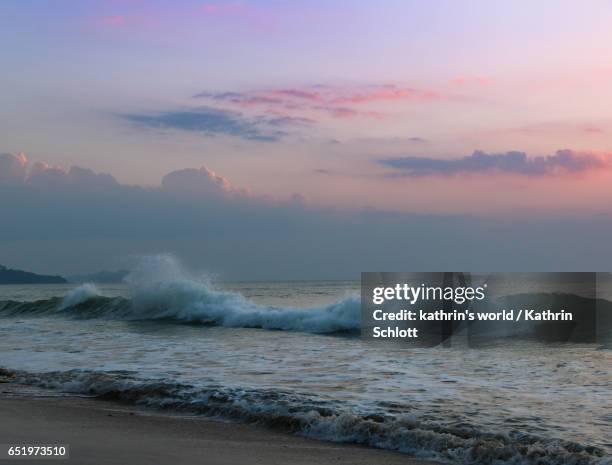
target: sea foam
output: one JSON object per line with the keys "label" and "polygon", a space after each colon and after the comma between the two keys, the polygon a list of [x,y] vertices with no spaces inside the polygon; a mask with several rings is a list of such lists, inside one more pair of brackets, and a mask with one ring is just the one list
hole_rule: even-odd
{"label": "sea foam", "polygon": [[368,446],[407,453],[420,458],[465,465],[610,465],[609,457],[603,449],[558,439],[549,439],[519,432],[502,433],[468,424],[448,426],[410,416],[397,416],[382,412],[375,414],[361,413],[339,403],[322,403],[305,395],[274,390],[216,386],[198,387],[169,380],[141,380],[123,372],[98,372],[86,370],[73,370],[61,372],[33,373],[0,369],[0,379],[10,382],[39,386],[70,393],[92,395],[103,399],[127,402],[155,408],[240,420],[327,441],[362,444]]}
{"label": "sea foam", "polygon": [[126,279],[130,287],[131,303],[133,311],[131,317],[138,319],[171,319],[188,322],[230,327],[242,327],[300,331],[318,333],[330,333],[346,331],[357,331],[360,327],[360,299],[355,296],[350,296],[328,305],[303,309],[270,307],[257,304],[247,299],[239,293],[216,289],[206,277],[194,277],[185,272],[171,256],[147,257]]}
{"label": "sea foam", "polygon": [[62,302],[59,307],[60,310],[64,310],[73,306],[81,304],[95,297],[98,297],[102,295],[93,283],[86,283],[79,286],[71,291],[63,298]]}

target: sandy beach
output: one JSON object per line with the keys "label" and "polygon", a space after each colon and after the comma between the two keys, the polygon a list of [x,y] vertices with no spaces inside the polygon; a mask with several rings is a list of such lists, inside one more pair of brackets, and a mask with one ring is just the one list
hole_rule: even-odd
{"label": "sandy beach", "polygon": [[[402,454],[353,445],[317,441],[281,433],[257,426],[216,421],[198,417],[176,416],[95,399],[72,397],[40,397],[13,385],[3,384],[0,388],[0,444],[70,444],[70,459],[50,461],[56,463],[66,462],[87,465],[115,464],[119,465],[184,464],[291,464],[298,465],[331,463],[342,464],[430,465],[434,462],[419,460]],[[38,464],[46,460],[3,460],[3,463]]]}

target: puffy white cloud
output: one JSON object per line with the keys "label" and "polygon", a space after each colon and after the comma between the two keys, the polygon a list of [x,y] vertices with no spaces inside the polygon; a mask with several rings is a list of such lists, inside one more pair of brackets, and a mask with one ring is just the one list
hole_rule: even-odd
{"label": "puffy white cloud", "polygon": [[28,165],[27,157],[22,152],[16,155],[10,154],[0,154],[0,185],[19,185],[24,183],[26,177]]}
{"label": "puffy white cloud", "polygon": [[63,187],[69,185],[69,178],[67,172],[60,167],[55,166],[51,166],[43,162],[37,162],[33,164],[26,183],[34,187],[45,188],[50,188]]}
{"label": "puffy white cloud", "polygon": [[[0,186],[27,186],[42,189],[56,189],[77,188],[84,192],[106,189],[110,192],[123,189],[129,187],[119,184],[112,175],[104,173],[97,173],[90,169],[77,166],[73,166],[68,170],[60,166],[54,166],[42,161],[30,162],[24,153],[15,154],[0,154]],[[227,196],[244,195],[248,191],[232,186],[227,179],[204,166],[200,168],[191,168],[173,171],[162,178],[161,192],[177,194],[190,194],[206,196]]]}
{"label": "puffy white cloud", "polygon": [[227,195],[239,192],[238,190],[231,186],[230,182],[225,178],[217,174],[213,171],[203,166],[198,169],[185,169],[173,171],[162,178],[162,187],[166,192],[212,195]]}
{"label": "puffy white cloud", "polygon": [[112,175],[96,173],[90,169],[74,166],[67,170],[58,166],[52,166],[44,162],[39,161],[31,163],[25,154],[20,153],[16,155],[10,154],[0,154],[0,186],[26,186],[47,189],[74,187],[80,187],[88,190],[115,187],[120,186]]}

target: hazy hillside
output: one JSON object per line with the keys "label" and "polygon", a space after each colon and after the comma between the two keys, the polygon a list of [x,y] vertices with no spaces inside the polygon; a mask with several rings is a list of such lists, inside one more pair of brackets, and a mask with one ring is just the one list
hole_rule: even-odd
{"label": "hazy hillside", "polygon": [[67,283],[66,279],[60,276],[42,275],[20,270],[9,269],[1,264],[0,266],[0,284],[43,284],[47,283],[54,284]]}

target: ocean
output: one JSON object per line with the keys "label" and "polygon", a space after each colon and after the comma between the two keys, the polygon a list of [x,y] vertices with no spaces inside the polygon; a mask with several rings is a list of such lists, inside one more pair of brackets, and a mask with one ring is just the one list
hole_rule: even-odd
{"label": "ocean", "polygon": [[48,389],[52,392],[117,400],[177,413],[256,423],[300,435],[332,441],[358,443],[456,464],[610,464],[612,451],[612,346],[603,343],[551,344],[526,340],[501,340],[476,348],[467,346],[420,348],[407,345],[373,344],[359,337],[361,312],[358,281],[216,283],[204,276],[193,276],[171,261],[145,265],[131,274],[124,285],[44,285],[0,286],[0,376],[7,381]]}

